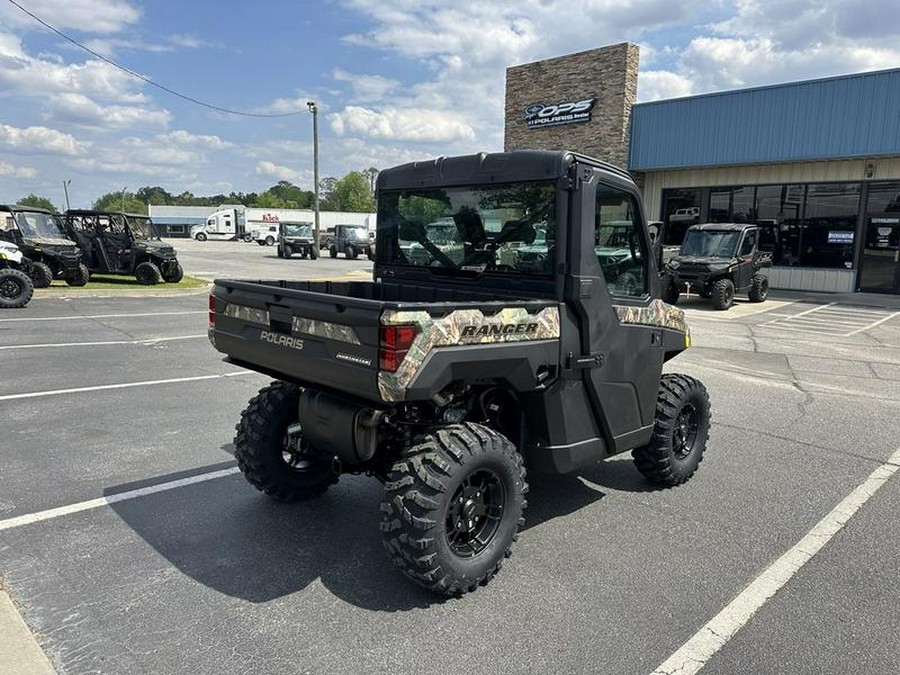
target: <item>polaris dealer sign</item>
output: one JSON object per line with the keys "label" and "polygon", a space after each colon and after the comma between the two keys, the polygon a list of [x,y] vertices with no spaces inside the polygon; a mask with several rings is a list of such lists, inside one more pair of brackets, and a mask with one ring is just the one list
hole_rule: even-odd
{"label": "polaris dealer sign", "polygon": [[569,101],[553,104],[535,103],[525,107],[524,118],[528,127],[537,128],[544,126],[554,126],[566,124],[586,122],[590,121],[592,117],[591,111],[597,100],[596,97],[577,101]]}

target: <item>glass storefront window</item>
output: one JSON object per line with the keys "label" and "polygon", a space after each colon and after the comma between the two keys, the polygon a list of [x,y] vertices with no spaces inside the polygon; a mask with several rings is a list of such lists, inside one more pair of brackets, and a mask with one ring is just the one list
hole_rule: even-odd
{"label": "glass storefront window", "polygon": [[662,219],[666,224],[663,241],[664,245],[680,246],[683,240],[685,232],[689,226],[700,222],[700,211],[701,189],[668,189],[663,191],[662,198],[663,207],[662,212]]}
{"label": "glass storefront window", "polygon": [[808,186],[801,236],[800,265],[808,267],[835,267],[852,268],[856,227],[859,213],[861,185],[857,183],[829,183],[825,184],[812,184]]}
{"label": "glass storefront window", "polygon": [[802,211],[806,193],[806,185],[760,185],[756,189],[756,221],[762,224],[778,226],[778,239],[770,243],[775,265],[798,265],[800,258],[800,236],[802,220]]}

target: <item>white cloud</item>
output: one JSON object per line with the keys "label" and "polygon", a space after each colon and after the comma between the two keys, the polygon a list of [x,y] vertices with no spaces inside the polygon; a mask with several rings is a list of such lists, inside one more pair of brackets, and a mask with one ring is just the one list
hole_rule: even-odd
{"label": "white cloud", "polygon": [[104,106],[81,94],[71,93],[64,93],[51,98],[48,105],[48,115],[55,121],[62,121],[82,126],[106,129],[125,129],[133,127],[150,128],[156,127],[163,128],[167,127],[173,115],[166,109],[149,109],[133,106],[122,106],[118,105]]}
{"label": "white cloud", "polygon": [[168,37],[168,42],[175,46],[192,49],[212,46],[212,44],[188,34],[173,34]]}
{"label": "white cloud", "polygon": [[[137,23],[142,15],[142,10],[130,3],[123,0],[29,0],[24,6],[37,16],[59,29],[75,29],[91,33],[105,34],[118,32]],[[43,29],[35,23],[33,19],[9,3],[4,3],[0,9],[0,18],[13,25],[30,29]]]}
{"label": "white cloud", "polygon": [[666,71],[648,71],[639,73],[638,84],[638,100],[643,101],[651,101],[686,96],[690,95],[693,91],[693,84],[690,79],[678,74]]}
{"label": "white cloud", "polygon": [[278,165],[270,161],[259,161],[254,171],[257,175],[277,178],[279,180],[286,180],[297,184],[304,175],[304,173],[284,166]]}
{"label": "white cloud", "polygon": [[415,109],[386,109],[380,112],[358,106],[348,106],[342,112],[329,115],[332,130],[339,136],[349,135],[402,141],[425,142],[443,142],[470,141],[475,139],[475,131],[455,114],[441,110]]}
{"label": "white cloud", "polygon": [[0,176],[8,176],[13,178],[26,179],[33,179],[37,177],[37,172],[34,168],[26,167],[16,167],[0,160]]}
{"label": "white cloud", "polygon": [[363,102],[379,101],[399,86],[400,82],[396,80],[376,75],[367,75],[353,74],[338,68],[332,70],[332,76],[335,80],[348,83],[353,90],[356,100]]}
{"label": "white cloud", "polygon": [[226,141],[215,135],[196,135],[184,130],[177,130],[158,136],[157,139],[163,142],[186,146],[192,146],[212,150],[220,150],[234,147],[233,143]]}
{"label": "white cloud", "polygon": [[51,128],[40,126],[30,126],[26,128],[19,128],[4,124],[0,124],[0,147],[16,154],[27,155],[42,154],[46,153],[71,156],[83,154],[89,148],[89,143],[80,141],[71,135]]}
{"label": "white cloud", "polygon": [[170,52],[175,50],[174,45],[159,44],[141,40],[132,39],[110,38],[96,38],[83,42],[88,48],[104,56],[109,57],[120,51],[140,51],[160,53],[165,52]]}

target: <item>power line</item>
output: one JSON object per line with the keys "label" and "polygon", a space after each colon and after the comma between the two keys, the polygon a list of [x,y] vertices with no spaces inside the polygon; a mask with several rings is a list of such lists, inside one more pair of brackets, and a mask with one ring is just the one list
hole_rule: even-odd
{"label": "power line", "polygon": [[186,95],[156,82],[138,73],[95,51],[66,34],[40,18],[14,0],[8,0],[11,4],[52,32],[104,62],[151,86],[155,87],[169,94],[203,107],[226,114],[246,117],[263,118],[277,118],[294,116],[307,113],[307,108],[285,113],[255,113],[233,110],[213,105]]}

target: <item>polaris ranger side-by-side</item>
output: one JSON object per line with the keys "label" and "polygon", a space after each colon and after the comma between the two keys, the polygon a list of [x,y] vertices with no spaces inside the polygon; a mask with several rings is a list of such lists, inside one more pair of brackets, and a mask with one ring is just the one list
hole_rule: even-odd
{"label": "polaris ranger side-by-side", "polygon": [[300,222],[302,223],[280,222],[278,226],[277,253],[278,257],[290,259],[296,252],[302,258],[318,259],[319,255],[319,249],[315,244],[315,240],[312,223]]}
{"label": "polaris ranger side-by-side", "polygon": [[162,282],[178,283],[183,277],[183,269],[178,261],[174,247],[161,241],[153,232],[152,222],[147,215],[139,214],[85,210],[67,210],[64,217],[65,228],[70,237],[77,242],[92,273],[124,275],[134,275],[138,282],[145,285],[153,285]]}
{"label": "polaris ranger side-by-side", "polygon": [[710,223],[691,226],[686,233],[679,253],[667,263],[663,281],[662,297],[667,303],[676,304],[680,293],[693,291],[705,298],[710,298],[715,309],[726,310],[733,304],[735,293],[747,293],[751,302],[764,302],[768,296],[769,282],[762,270],[773,265],[773,253],[778,243],[778,229],[754,224]]}
{"label": "polaris ranger side-by-side", "polygon": [[34,294],[34,286],[32,280],[25,271],[28,262],[16,245],[0,240],[0,308],[21,308],[28,304]]}
{"label": "polaris ranger side-by-side", "polygon": [[21,268],[32,280],[34,287],[43,288],[50,286],[54,279],[63,279],[71,286],[84,286],[89,280],[89,272],[82,260],[81,252],[75,242],[64,236],[58,216],[46,210],[34,207],[18,205],[0,205],[0,240],[4,240],[16,245],[26,259]]}
{"label": "polaris ranger side-by-side", "polygon": [[[710,423],[709,399],[702,383],[687,375],[661,374],[664,363],[691,345],[683,311],[659,301],[659,279],[638,192],[628,173],[588,157],[562,152],[520,151],[436,159],[396,167],[379,173],[377,243],[373,282],[216,281],[210,295],[210,340],[232,363],[276,378],[248,403],[236,430],[235,455],[246,480],[278,501],[296,501],[319,496],[344,473],[367,473],[385,484],[379,520],[386,550],[407,577],[436,592],[458,596],[488,582],[498,571],[525,520],[526,470],[569,473],[630,449],[639,471],[656,484],[673,487],[691,477],[703,456]],[[433,224],[453,223],[453,236]]]}

